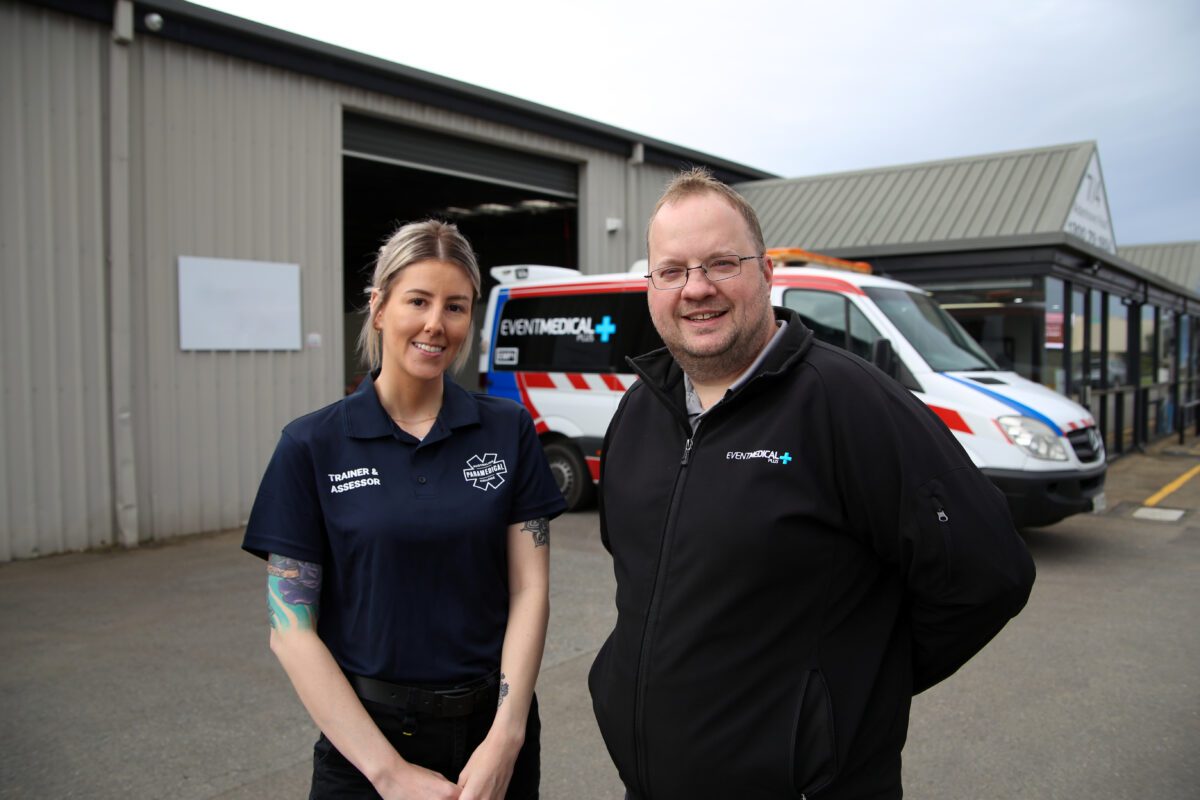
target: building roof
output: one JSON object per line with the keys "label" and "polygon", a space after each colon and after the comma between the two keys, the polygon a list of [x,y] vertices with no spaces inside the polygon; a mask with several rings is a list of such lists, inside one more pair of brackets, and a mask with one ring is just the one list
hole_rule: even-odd
{"label": "building roof", "polygon": [[757,210],[769,246],[800,246],[836,255],[862,258],[913,253],[1070,243],[1103,254],[1115,254],[1115,241],[1095,142],[1081,142],[1033,149],[800,178],[763,180],[739,184],[738,189]]}
{"label": "building roof", "polygon": [[1200,294],[1200,241],[1181,242],[1137,245],[1120,247],[1117,253],[1123,258],[1147,270]]}
{"label": "building roof", "polygon": [[[137,36],[158,37],[325,79],[509,125],[675,169],[692,164],[709,166],[720,179],[730,182],[775,177],[772,173],[649,137],[498,92],[311,39],[180,0],[139,0],[133,20]],[[26,0],[39,5],[112,25],[114,10],[113,0]],[[151,10],[164,17],[161,29],[153,32],[146,27],[145,18]]]}

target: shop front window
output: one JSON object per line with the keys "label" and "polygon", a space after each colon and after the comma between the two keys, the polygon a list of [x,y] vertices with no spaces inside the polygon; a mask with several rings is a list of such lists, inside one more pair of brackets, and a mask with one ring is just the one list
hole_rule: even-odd
{"label": "shop front window", "polygon": [[1149,386],[1156,382],[1155,359],[1156,352],[1155,345],[1155,307],[1147,304],[1141,307],[1139,347],[1139,378],[1141,386]]}
{"label": "shop front window", "polygon": [[1153,341],[1158,343],[1153,358],[1154,366],[1153,383],[1150,395],[1151,432],[1159,438],[1175,430],[1175,404],[1171,397],[1171,381],[1175,379],[1175,313],[1164,308],[1157,308],[1152,312],[1151,319],[1157,334]]}
{"label": "shop front window", "polygon": [[1089,350],[1088,381],[1091,386],[1099,388],[1102,384],[1102,365],[1104,361],[1103,324],[1103,293],[1099,290],[1094,289],[1089,292]]}
{"label": "shop front window", "polygon": [[[1178,341],[1178,379],[1180,383],[1179,399],[1186,409],[1186,403],[1197,398],[1196,387],[1194,381],[1195,371],[1193,341],[1193,318],[1188,315],[1184,314],[1178,317],[1176,333]],[[1185,411],[1183,422],[1184,430],[1191,430],[1194,425],[1195,407]]]}
{"label": "shop front window", "polygon": [[1109,295],[1107,372],[1109,387],[1128,385],[1129,381],[1128,358],[1128,308],[1118,296]]}
{"label": "shop front window", "polygon": [[1064,314],[1064,283],[1061,279],[1046,277],[1045,283],[1044,318],[1045,344],[1045,366],[1042,376],[1042,383],[1059,392],[1066,392],[1066,385],[1063,354],[1064,348],[1065,321]]}
{"label": "shop front window", "polygon": [[1069,329],[1071,361],[1071,387],[1073,393],[1078,394],[1083,384],[1087,354],[1087,339],[1089,331],[1085,325],[1087,294],[1083,288],[1077,288],[1072,291],[1072,299]]}
{"label": "shop front window", "polygon": [[1115,390],[1105,396],[1098,410],[1106,447],[1113,453],[1122,453],[1133,444],[1134,410],[1135,392],[1131,389],[1123,389],[1131,383],[1128,347],[1130,338],[1129,321],[1129,308],[1120,296],[1108,295],[1107,318],[1107,338],[1108,350],[1104,357],[1104,369],[1107,389]]}
{"label": "shop front window", "polygon": [[1041,279],[1028,278],[953,281],[949,282],[924,282],[921,287],[931,292],[940,305],[981,345],[986,354],[1003,369],[1012,370],[1028,378],[1034,378],[1041,363],[1039,348],[1043,296]]}

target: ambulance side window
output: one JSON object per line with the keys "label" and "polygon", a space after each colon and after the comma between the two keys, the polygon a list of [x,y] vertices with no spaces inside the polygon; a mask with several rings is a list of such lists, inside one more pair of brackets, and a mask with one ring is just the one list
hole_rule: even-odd
{"label": "ambulance side window", "polygon": [[626,373],[631,370],[625,362],[625,356],[637,356],[662,346],[649,317],[644,292],[612,292],[604,293],[520,297],[509,299],[499,312],[492,344],[492,364],[496,371]]}
{"label": "ambulance side window", "polygon": [[831,292],[800,289],[788,289],[784,294],[784,305],[798,313],[805,325],[812,329],[817,339],[848,350],[862,358],[870,361],[873,342],[882,337],[861,312],[845,297]]}

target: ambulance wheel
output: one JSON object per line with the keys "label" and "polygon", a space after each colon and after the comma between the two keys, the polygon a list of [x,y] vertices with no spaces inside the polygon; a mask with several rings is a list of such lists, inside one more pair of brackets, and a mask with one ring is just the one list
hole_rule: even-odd
{"label": "ambulance wheel", "polygon": [[593,501],[594,487],[591,476],[584,459],[576,447],[567,442],[557,441],[545,445],[544,450],[547,461],[556,484],[563,496],[569,510],[577,510],[585,507]]}

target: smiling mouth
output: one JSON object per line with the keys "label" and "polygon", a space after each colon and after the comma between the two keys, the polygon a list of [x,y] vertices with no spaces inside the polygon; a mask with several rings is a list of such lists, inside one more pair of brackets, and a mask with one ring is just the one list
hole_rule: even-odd
{"label": "smiling mouth", "polygon": [[412,342],[413,346],[419,350],[431,354],[441,354],[446,348],[443,346],[432,345],[418,342]]}
{"label": "smiling mouth", "polygon": [[711,311],[687,315],[684,315],[684,318],[690,321],[697,322],[702,322],[717,318],[725,314],[725,311]]}

